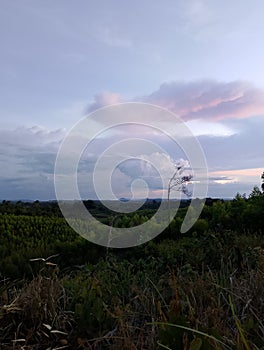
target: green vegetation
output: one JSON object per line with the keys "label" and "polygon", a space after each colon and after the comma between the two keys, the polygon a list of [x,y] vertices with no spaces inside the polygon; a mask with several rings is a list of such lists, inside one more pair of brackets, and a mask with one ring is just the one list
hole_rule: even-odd
{"label": "green vegetation", "polygon": [[[62,218],[56,202],[13,203],[5,201],[0,205],[0,349],[177,349],[182,350],[233,349],[264,349],[264,219],[264,194],[256,186],[249,197],[238,195],[230,201],[208,199],[201,216],[189,232],[183,235],[179,231],[189,203],[184,201],[171,225],[156,239],[138,247],[127,249],[108,249],[92,244],[75,233]],[[113,224],[118,227],[129,227],[140,224],[152,216],[158,206],[157,202],[150,202],[135,213],[116,217]],[[87,201],[86,205],[94,216],[110,226],[113,222],[113,213],[104,209],[99,202]]]}

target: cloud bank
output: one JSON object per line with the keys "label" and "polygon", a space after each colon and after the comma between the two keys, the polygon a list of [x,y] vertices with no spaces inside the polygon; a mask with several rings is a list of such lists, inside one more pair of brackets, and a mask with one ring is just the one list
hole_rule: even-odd
{"label": "cloud bank", "polygon": [[21,198],[26,199],[55,199],[53,184],[54,165],[59,145],[65,134],[65,130],[62,129],[50,131],[39,126],[35,126],[30,128],[22,127],[12,130],[0,130],[0,166],[1,170],[0,177],[0,198],[13,199],[17,199]]}
{"label": "cloud bank", "polygon": [[[222,82],[211,80],[205,80],[201,81],[181,82],[170,82],[162,84],[157,90],[147,95],[140,97],[134,100],[154,104],[170,110],[180,116],[183,120],[187,121],[200,119],[210,121],[217,121],[227,119],[247,118],[253,116],[264,115],[264,91],[247,82],[242,81]],[[88,109],[90,111],[112,104],[117,103],[122,101],[122,95],[109,92],[107,93],[97,94]]]}
{"label": "cloud bank", "polygon": [[[226,83],[206,80],[186,83],[178,82],[162,84],[159,89],[148,95],[141,96],[139,100],[143,102],[156,104],[167,108],[180,115],[198,138],[204,150],[209,169],[209,196],[232,197],[238,190],[242,193],[249,192],[252,187],[260,183],[259,178],[263,164],[263,151],[261,145],[263,141],[264,115],[264,95],[262,90],[243,82],[234,82]],[[54,165],[59,146],[65,135],[65,129],[49,130],[39,126],[35,126],[30,128],[22,127],[12,130],[0,130],[0,199],[7,199],[31,198],[36,199],[55,199],[53,181]],[[158,175],[149,164],[155,164],[165,178],[173,171],[173,160],[184,158],[179,149],[161,134],[149,135],[147,129],[120,129],[116,136],[110,133],[92,142],[86,156],[82,158],[79,167],[81,187],[84,198],[94,198],[94,193],[86,190],[90,187],[89,183],[92,179],[92,170],[98,157],[108,146],[124,137],[140,135],[155,142],[159,143],[168,154],[168,158],[163,154],[142,154],[142,161],[123,164],[116,171],[116,177],[113,181],[114,192],[118,195],[122,184],[121,196],[126,196],[126,190],[131,191],[131,184],[138,178],[148,183],[150,187],[150,194],[161,193],[161,182]],[[126,100],[121,94],[106,92],[96,95],[94,100],[89,106],[89,111]]]}

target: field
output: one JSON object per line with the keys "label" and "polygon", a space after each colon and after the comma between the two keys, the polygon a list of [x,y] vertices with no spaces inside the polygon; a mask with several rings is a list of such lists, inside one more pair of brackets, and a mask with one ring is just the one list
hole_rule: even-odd
{"label": "field", "polygon": [[[219,349],[264,349],[264,200],[264,194],[255,187],[249,198],[239,195],[228,201],[208,199],[200,217],[190,231],[185,234],[179,232],[189,202],[183,202],[176,216],[169,227],[155,239],[138,247],[123,249],[108,249],[85,240],[72,230],[62,216],[56,202],[15,203],[4,201],[0,205],[0,349],[170,349],[194,350]],[[159,204],[154,201],[148,203],[135,213],[118,217],[113,222],[116,227],[132,227],[144,222],[153,215]],[[104,223],[111,225],[113,218],[112,213],[104,209],[99,202],[89,201],[84,203],[91,213]]]}

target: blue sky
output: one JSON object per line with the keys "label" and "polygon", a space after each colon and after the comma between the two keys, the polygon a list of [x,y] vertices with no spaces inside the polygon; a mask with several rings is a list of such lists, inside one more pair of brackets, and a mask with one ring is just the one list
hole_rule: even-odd
{"label": "blue sky", "polygon": [[[249,193],[253,186],[260,184],[260,175],[263,168],[264,90],[264,50],[263,46],[264,28],[263,13],[264,5],[262,1],[234,1],[225,4],[217,0],[198,0],[130,1],[112,0],[108,1],[30,0],[2,0],[0,5],[0,40],[1,44],[0,67],[0,199],[50,199],[54,198],[53,174],[54,164],[59,145],[68,130],[89,111],[115,102],[139,101],[157,104],[174,112],[184,120],[198,138],[205,152],[209,169],[209,196],[232,197],[238,192]],[[128,165],[123,175],[127,180],[133,178]],[[98,156],[95,150],[92,160]],[[94,193],[85,193],[89,197]]]}

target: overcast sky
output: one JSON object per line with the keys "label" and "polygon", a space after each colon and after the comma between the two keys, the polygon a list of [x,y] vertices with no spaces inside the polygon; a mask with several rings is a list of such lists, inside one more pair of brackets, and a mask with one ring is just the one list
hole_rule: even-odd
{"label": "overcast sky", "polygon": [[[53,180],[54,164],[58,148],[69,129],[89,112],[112,103],[131,101],[141,101],[164,107],[180,116],[200,142],[206,156],[209,172],[209,197],[234,197],[237,192],[249,194],[254,185],[260,185],[260,176],[264,168],[263,144],[264,126],[264,23],[263,19],[264,5],[262,0],[225,2],[218,0],[137,0],[133,1],[121,0],[72,1],[68,0],[0,0],[0,42],[1,46],[0,67],[0,199],[55,199]],[[141,166],[136,172],[138,165],[127,162],[116,171],[116,196],[127,196],[126,190],[137,177],[148,179],[150,186],[150,196],[160,196],[155,174],[147,167]],[[171,162],[185,157],[166,145],[169,155],[154,153],[146,156],[142,151],[142,158],[166,169],[172,171]],[[92,148],[86,158],[86,164],[94,164],[100,153],[100,140],[97,140],[97,147]],[[87,198],[95,196],[93,192],[83,187],[83,196]],[[87,167],[87,180],[91,170]],[[138,135],[135,128],[133,137]]]}

